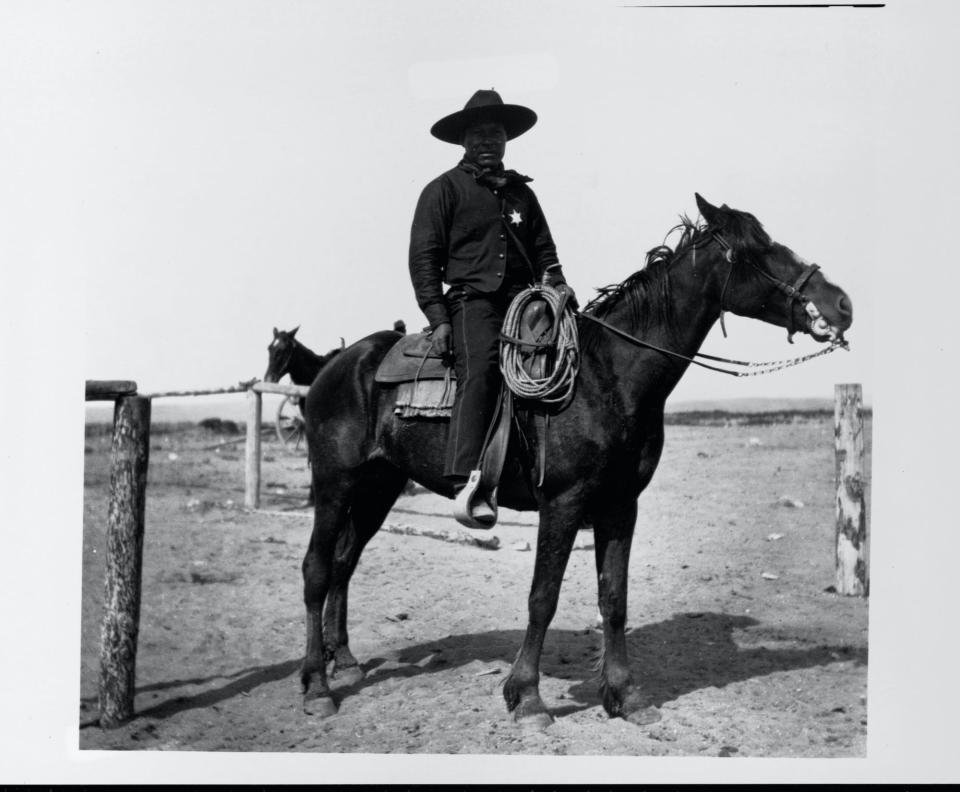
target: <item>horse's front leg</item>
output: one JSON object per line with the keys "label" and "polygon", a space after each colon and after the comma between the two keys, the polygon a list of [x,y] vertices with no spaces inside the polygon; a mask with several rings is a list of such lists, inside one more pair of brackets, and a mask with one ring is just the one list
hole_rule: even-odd
{"label": "horse's front leg", "polygon": [[546,631],[555,613],[563,576],[577,531],[582,522],[581,494],[568,493],[541,507],[534,575],[528,602],[529,621],[522,647],[504,684],[503,693],[508,708],[518,722],[541,729],[545,728],[553,722],[539,694],[539,666]]}
{"label": "horse's front leg", "polygon": [[593,517],[599,606],[603,621],[603,639],[600,687],[604,709],[612,717],[622,717],[635,724],[644,725],[658,721],[661,717],[657,708],[649,706],[630,673],[625,634],[628,588],[628,569],[631,544],[637,513],[636,501],[609,503]]}

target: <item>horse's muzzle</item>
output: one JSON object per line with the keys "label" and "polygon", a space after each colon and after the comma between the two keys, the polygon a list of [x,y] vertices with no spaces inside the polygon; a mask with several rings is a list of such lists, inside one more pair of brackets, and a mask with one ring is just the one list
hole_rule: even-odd
{"label": "horse's muzzle", "polygon": [[[843,331],[851,325],[852,313],[847,307],[845,321],[841,321],[842,327],[835,326],[828,321],[813,302],[807,302],[804,307],[807,317],[807,330],[814,339],[822,342],[829,341],[835,343],[843,343]],[[841,302],[849,307],[849,300],[843,296],[838,299],[838,310]]]}

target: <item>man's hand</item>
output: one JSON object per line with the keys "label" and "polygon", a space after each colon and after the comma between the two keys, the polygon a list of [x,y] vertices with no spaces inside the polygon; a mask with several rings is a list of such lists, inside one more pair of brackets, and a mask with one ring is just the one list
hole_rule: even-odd
{"label": "man's hand", "polygon": [[431,332],[432,344],[432,350],[444,357],[448,357],[452,352],[452,328],[450,322],[443,322],[435,327]]}
{"label": "man's hand", "polygon": [[579,308],[579,304],[574,291],[567,283],[561,283],[556,288],[562,297],[565,293],[567,295],[566,302],[574,312],[577,312]]}
{"label": "man's hand", "polygon": [[555,265],[546,270],[542,277],[542,283],[546,285],[554,288],[562,295],[567,294],[567,302],[575,312],[579,309],[579,304],[576,298],[574,291],[566,282],[560,266]]}

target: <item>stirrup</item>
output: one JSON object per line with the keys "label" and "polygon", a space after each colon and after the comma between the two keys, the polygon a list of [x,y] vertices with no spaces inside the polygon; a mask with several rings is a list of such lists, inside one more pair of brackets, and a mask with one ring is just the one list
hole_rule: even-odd
{"label": "stirrup", "polygon": [[472,471],[464,487],[455,499],[454,508],[454,516],[458,522],[467,527],[478,529],[491,529],[497,522],[497,513],[496,494],[495,490],[488,495],[478,492],[481,481],[481,471],[477,469]]}

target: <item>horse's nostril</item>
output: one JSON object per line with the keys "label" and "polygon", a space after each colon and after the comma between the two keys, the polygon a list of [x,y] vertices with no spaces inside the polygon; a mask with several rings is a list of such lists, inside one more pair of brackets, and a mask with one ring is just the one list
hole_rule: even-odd
{"label": "horse's nostril", "polygon": [[838,311],[842,316],[849,317],[852,313],[852,307],[850,301],[846,295],[841,295],[836,302],[836,307]]}

